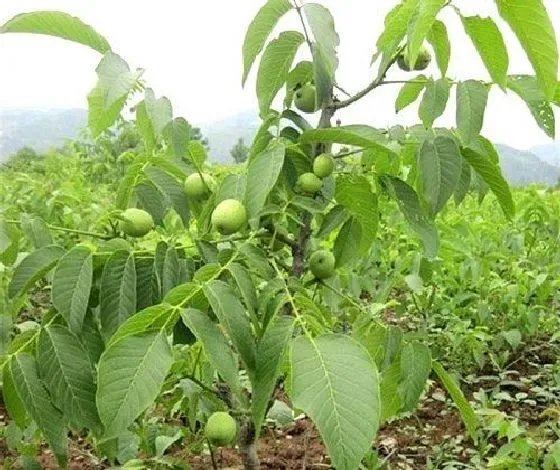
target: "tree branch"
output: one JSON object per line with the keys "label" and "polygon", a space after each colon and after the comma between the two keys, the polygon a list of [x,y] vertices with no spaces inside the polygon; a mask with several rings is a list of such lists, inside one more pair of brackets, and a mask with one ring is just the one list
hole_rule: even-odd
{"label": "tree branch", "polygon": [[332,103],[332,109],[335,110],[341,109],[347,107],[357,101],[361,99],[383,83],[384,80],[388,71],[391,67],[398,59],[399,53],[397,53],[388,63],[385,67],[371,83],[365,88],[348,99],[343,101],[336,101]]}

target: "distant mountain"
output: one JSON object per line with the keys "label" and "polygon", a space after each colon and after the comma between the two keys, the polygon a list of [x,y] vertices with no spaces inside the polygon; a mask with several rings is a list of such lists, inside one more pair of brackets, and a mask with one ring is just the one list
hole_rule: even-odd
{"label": "distant mountain", "polygon": [[87,124],[87,112],[83,109],[2,109],[0,113],[0,162],[12,153],[25,146],[30,146],[39,151],[44,151],[53,146],[57,146],[63,143],[65,139],[77,138],[80,130]]}
{"label": "distant mountain", "polygon": [[560,167],[553,166],[542,160],[532,152],[523,151],[498,143],[497,148],[500,155],[500,164],[505,177],[510,184],[517,185],[522,185],[530,183],[540,183],[548,185],[555,185],[558,181],[560,177]]}
{"label": "distant mountain", "polygon": [[232,158],[229,152],[239,138],[243,138],[246,145],[250,145],[260,125],[260,119],[257,114],[252,111],[246,111],[221,120],[201,125],[201,130],[204,136],[208,138],[210,147],[210,159],[215,162],[226,163],[232,163]]}
{"label": "distant mountain", "polygon": [[555,143],[533,147],[530,151],[536,155],[542,160],[551,165],[555,166],[560,167],[560,142],[555,142]]}
{"label": "distant mountain", "polygon": [[[40,151],[59,145],[67,138],[76,138],[87,121],[87,111],[82,109],[51,110],[23,109],[0,110],[0,161],[24,146],[31,146]],[[531,151],[522,151],[506,145],[497,145],[500,155],[500,162],[506,178],[511,184],[520,185],[536,182],[551,185],[555,185],[560,177],[560,141],[552,144],[533,148]],[[201,125],[202,134],[208,138],[210,147],[210,161],[225,163],[233,162],[229,151],[240,137],[244,139],[246,144],[250,145],[260,125],[260,120],[257,114],[251,111],[245,111],[227,118]]]}

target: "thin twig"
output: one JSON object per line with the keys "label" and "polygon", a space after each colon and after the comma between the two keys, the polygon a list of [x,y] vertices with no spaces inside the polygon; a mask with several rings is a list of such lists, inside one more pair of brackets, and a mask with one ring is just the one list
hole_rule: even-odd
{"label": "thin twig", "polygon": [[[66,228],[48,224],[46,224],[47,228],[52,230],[64,232],[90,236],[96,238],[107,240],[111,239],[112,237],[108,235],[92,232],[73,229]],[[3,219],[7,223],[17,225],[22,225],[22,221]]]}
{"label": "thin twig", "polygon": [[302,8],[297,2],[297,0],[294,0],[294,5],[299,16],[301,21],[304,32],[304,35],[306,39],[306,41],[311,52],[312,52],[313,48],[311,40],[307,30],[307,27],[305,21],[303,17]]}
{"label": "thin twig", "polygon": [[333,87],[337,89],[349,97],[353,96],[339,85],[335,83],[334,83]]}
{"label": "thin twig", "polygon": [[227,400],[223,398],[219,391],[209,387],[192,375],[185,375],[185,379],[186,378],[190,380],[196,384],[204,390],[214,395],[218,398],[225,402],[227,404],[229,404]]}
{"label": "thin twig", "polygon": [[215,459],[214,453],[214,449],[212,445],[209,440],[210,439],[206,439],[208,444],[210,453],[212,466],[214,470],[218,470],[218,467],[216,462]]}
{"label": "thin twig", "polygon": [[384,80],[387,73],[390,68],[397,60],[399,54],[397,53],[388,63],[385,67],[371,83],[364,89],[348,99],[343,101],[336,101],[331,104],[331,107],[335,110],[341,109],[347,107],[353,103],[359,100],[364,97],[381,84]]}

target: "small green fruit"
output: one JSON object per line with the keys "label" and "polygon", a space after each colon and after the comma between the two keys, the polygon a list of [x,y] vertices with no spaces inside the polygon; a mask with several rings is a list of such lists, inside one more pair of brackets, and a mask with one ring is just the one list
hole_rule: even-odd
{"label": "small green fruit", "polygon": [[184,189],[187,196],[194,199],[203,198],[207,197],[214,189],[217,184],[212,176],[202,172],[202,178],[200,173],[194,173],[185,178]]}
{"label": "small green fruit", "polygon": [[227,412],[214,412],[209,418],[205,427],[205,435],[212,444],[219,447],[226,446],[232,443],[237,433],[237,427],[236,422]]}
{"label": "small green fruit", "polygon": [[314,194],[320,191],[323,184],[322,180],[313,173],[308,172],[300,175],[296,183],[296,188],[307,194]]}
{"label": "small green fruit", "polygon": [[132,251],[132,247],[129,242],[121,238],[117,237],[107,241],[100,248],[100,252],[109,252],[111,253],[120,250]]}
{"label": "small green fruit", "polygon": [[333,157],[329,154],[321,154],[314,159],[313,166],[313,172],[316,176],[320,178],[324,178],[330,176],[334,169],[334,161]]}
{"label": "small green fruit", "polygon": [[414,67],[410,67],[410,65],[404,53],[399,56],[397,62],[400,69],[408,72],[412,70],[421,71],[427,68],[431,61],[431,55],[428,49],[424,46],[422,46],[417,57]]}
{"label": "small green fruit", "polygon": [[317,279],[325,279],[333,276],[335,269],[335,257],[330,251],[322,249],[317,251],[312,254],[309,260],[309,266],[312,273]]}
{"label": "small green fruit", "polygon": [[219,203],[212,213],[211,220],[212,225],[222,234],[226,235],[234,233],[240,230],[247,223],[247,214],[244,205],[240,202],[234,199],[228,199]]}
{"label": "small green fruit", "polygon": [[295,94],[295,98],[294,102],[297,109],[306,113],[313,113],[317,111],[317,103],[316,88],[312,84],[307,84],[297,90]]}
{"label": "small green fruit", "polygon": [[120,223],[121,230],[126,234],[132,237],[142,237],[148,233],[153,228],[154,224],[152,217],[149,213],[143,210],[135,208],[130,208],[122,213],[122,219]]}

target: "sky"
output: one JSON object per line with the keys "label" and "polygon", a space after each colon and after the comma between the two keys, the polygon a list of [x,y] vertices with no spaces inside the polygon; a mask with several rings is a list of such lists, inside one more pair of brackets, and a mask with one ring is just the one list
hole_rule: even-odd
{"label": "sky", "polygon": [[[132,68],[140,67],[146,70],[144,77],[157,94],[171,98],[175,116],[183,116],[193,124],[202,125],[257,107],[255,88],[256,66],[245,87],[241,87],[241,47],[247,26],[265,0],[149,0],[18,0],[0,5],[0,24],[20,12],[40,9],[65,11],[79,17],[107,38],[114,51],[122,56]],[[95,67],[101,56],[88,48],[55,38],[23,34],[2,34],[0,38],[0,107],[52,108],[87,107],[86,95],[96,82]],[[396,4],[396,0],[322,0],[331,11],[340,37],[338,81],[347,91],[355,92],[366,86],[377,70],[370,67],[370,59],[386,13]],[[490,95],[483,131],[492,140],[522,149],[552,142],[535,124],[524,103],[516,96],[494,88]],[[394,103],[400,85],[385,85],[352,107],[342,111],[338,116],[344,124],[365,123],[382,128],[397,124],[410,125],[418,123],[417,106],[412,106],[398,115],[394,112]],[[472,78],[488,80],[489,76],[454,11],[448,7],[440,16],[448,28],[452,45],[452,56],[448,76],[457,80]],[[510,73],[532,73],[532,69],[521,47],[505,23],[499,22],[510,51]],[[477,14],[497,16],[494,2],[487,0],[453,0],[465,15]],[[560,37],[560,0],[543,0],[546,6]],[[296,12],[290,12],[279,24],[274,34],[286,29],[300,29]],[[437,125],[454,126],[454,98]],[[387,79],[404,80],[412,76],[400,71],[391,71]],[[439,77],[436,66],[431,66],[430,72]],[[308,58],[303,47],[299,58]]]}

